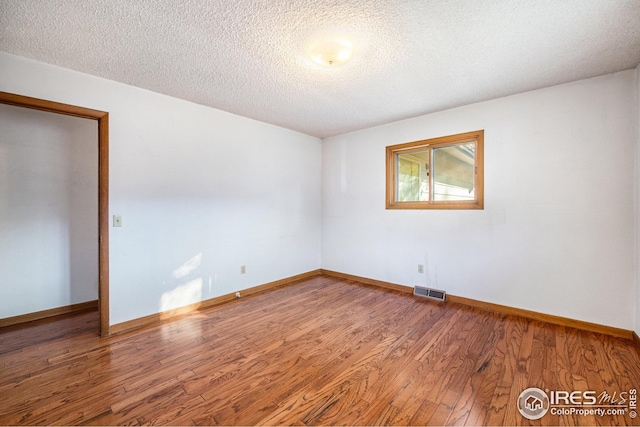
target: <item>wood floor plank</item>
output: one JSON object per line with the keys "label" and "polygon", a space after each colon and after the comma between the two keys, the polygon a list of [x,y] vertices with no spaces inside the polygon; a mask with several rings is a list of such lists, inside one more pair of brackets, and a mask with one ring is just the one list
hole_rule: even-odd
{"label": "wood floor plank", "polygon": [[[488,411],[488,409],[482,405],[478,403],[474,403],[464,423],[465,426],[481,426],[486,424],[485,421]],[[457,425],[463,425],[462,423]]]}
{"label": "wood floor plank", "polygon": [[482,363],[476,372],[482,374],[482,380],[474,398],[473,407],[490,408],[495,396],[496,390],[501,380],[501,374],[505,358],[507,355],[507,342],[505,338],[507,327],[510,323],[506,316],[501,316],[494,324],[494,337],[495,343],[487,356],[483,357],[478,361]]}
{"label": "wood floor plank", "polygon": [[474,361],[473,372],[459,373],[459,381],[464,383],[459,391],[459,398],[449,419],[448,423],[452,425],[462,425],[467,424],[468,420],[477,421],[478,417],[478,407],[485,407],[478,405],[477,398],[480,388],[489,372],[487,368],[490,362],[489,358],[495,348],[497,335],[492,327],[495,323],[495,319],[487,315],[487,322],[483,331],[484,333],[476,338],[477,344],[481,345],[480,351],[470,357]]}
{"label": "wood floor plank", "polygon": [[506,415],[506,410],[511,389],[511,384],[507,384],[503,383],[498,385],[495,389],[493,398],[488,408],[488,412],[485,421],[486,425],[494,426],[499,425],[505,425],[504,420]]}
{"label": "wood floor plank", "polygon": [[409,425],[428,425],[428,422],[432,417],[436,411],[439,405],[424,399],[411,419]]}
{"label": "wood floor plank", "polygon": [[490,313],[451,303],[436,303],[392,290],[384,290],[352,281],[319,276],[291,286],[245,297],[167,322],[107,338],[97,336],[97,313],[83,313],[54,321],[36,322],[30,327],[16,327],[0,330],[0,425],[444,425],[583,425],[640,424],[626,415],[597,416],[547,415],[533,422],[520,415],[516,399],[525,388],[534,387],[550,390],[594,390],[612,393],[640,387],[640,356],[630,341],[511,316]]}

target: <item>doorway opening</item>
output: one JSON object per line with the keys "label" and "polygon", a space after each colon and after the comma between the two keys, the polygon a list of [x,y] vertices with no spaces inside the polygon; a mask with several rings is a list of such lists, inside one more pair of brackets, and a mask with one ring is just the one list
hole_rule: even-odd
{"label": "doorway opening", "polygon": [[109,272],[108,197],[108,141],[109,137],[108,112],[100,111],[72,105],[34,98],[4,92],[0,92],[0,104],[9,105],[94,120],[98,122],[98,264],[98,296],[99,332],[102,337],[110,335],[109,316]]}

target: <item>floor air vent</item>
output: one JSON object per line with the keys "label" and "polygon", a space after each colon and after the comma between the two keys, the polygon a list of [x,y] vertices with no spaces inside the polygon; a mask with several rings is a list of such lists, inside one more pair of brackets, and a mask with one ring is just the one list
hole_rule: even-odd
{"label": "floor air vent", "polygon": [[418,286],[414,286],[414,295],[424,297],[435,299],[439,301],[445,301],[446,297],[446,292],[444,291],[428,288]]}

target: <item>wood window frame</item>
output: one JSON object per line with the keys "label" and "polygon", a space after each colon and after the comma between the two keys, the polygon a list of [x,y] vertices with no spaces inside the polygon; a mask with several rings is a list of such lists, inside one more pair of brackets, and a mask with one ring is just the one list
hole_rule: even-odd
{"label": "wood window frame", "polygon": [[[386,147],[386,209],[475,209],[480,210],[484,209],[484,130],[475,131],[440,137],[406,143],[394,145]],[[431,154],[431,149],[460,144],[467,142],[475,142],[474,169],[474,200],[421,201],[401,202],[396,200],[396,155],[428,149]],[[430,192],[433,185],[433,177],[430,177]]]}

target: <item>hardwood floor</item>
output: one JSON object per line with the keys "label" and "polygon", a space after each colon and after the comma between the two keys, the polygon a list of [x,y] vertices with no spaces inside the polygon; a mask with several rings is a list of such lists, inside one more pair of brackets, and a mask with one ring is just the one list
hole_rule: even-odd
{"label": "hardwood floor", "polygon": [[451,303],[441,304],[351,282],[319,276],[294,285],[245,298],[162,325],[108,338],[97,337],[97,313],[89,313],[23,328],[8,328],[0,334],[0,425],[118,425],[129,424],[178,425],[608,425],[640,424],[628,414],[603,416],[555,415],[550,411],[539,420],[529,421],[518,412],[517,398],[528,387],[555,390],[606,392],[619,399],[621,391],[640,390],[640,356],[631,341],[482,311]]}

